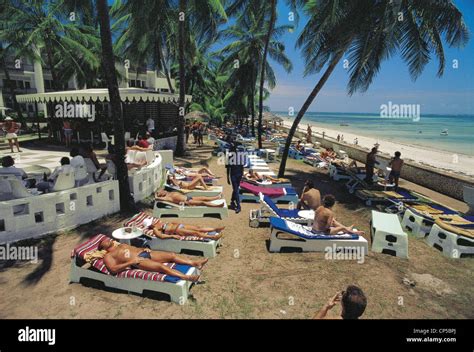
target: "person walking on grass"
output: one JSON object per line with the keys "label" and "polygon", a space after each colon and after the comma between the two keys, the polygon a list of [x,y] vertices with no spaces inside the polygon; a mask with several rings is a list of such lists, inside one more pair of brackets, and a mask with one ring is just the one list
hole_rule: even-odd
{"label": "person walking on grass", "polygon": [[239,158],[238,146],[234,141],[231,145],[226,163],[227,173],[227,180],[228,184],[231,184],[233,189],[232,192],[231,203],[230,201],[229,209],[233,209],[237,214],[241,212],[240,199],[240,183],[244,174],[244,166],[246,163],[246,158]]}
{"label": "person walking on grass", "polygon": [[323,307],[314,317],[313,319],[327,319],[327,313],[332,309],[340,302],[341,307],[340,315],[335,319],[358,319],[364,312],[366,308],[367,304],[367,299],[363,291],[358,287],[353,285],[349,285],[345,291],[341,291],[336,293]]}

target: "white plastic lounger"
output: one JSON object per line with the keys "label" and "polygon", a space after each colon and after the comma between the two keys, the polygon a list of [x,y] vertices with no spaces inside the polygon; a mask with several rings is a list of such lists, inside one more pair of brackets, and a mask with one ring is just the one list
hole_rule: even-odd
{"label": "white plastic lounger", "polygon": [[[406,203],[406,209],[403,215],[402,222],[402,228],[410,233],[414,236],[418,238],[424,238],[429,235],[431,229],[435,222],[435,219],[432,217],[416,210],[413,206],[407,205],[410,203]],[[452,209],[446,207],[442,205],[434,203],[427,203],[426,206],[432,207],[443,212],[437,215],[455,215],[460,213]]]}
{"label": "white plastic lounger", "polygon": [[468,216],[472,222],[469,224],[454,226],[444,222],[437,220],[434,225],[433,225],[429,234],[425,239],[426,243],[438,250],[446,257],[456,259],[470,257],[474,257],[474,216]]}
{"label": "white plastic lounger", "polygon": [[260,193],[260,201],[261,207],[258,209],[254,209],[250,210],[249,219],[249,226],[253,228],[257,228],[261,226],[260,225],[269,223],[271,217],[276,217],[296,223],[307,225],[309,225],[311,221],[310,219],[300,217],[298,214],[299,210],[295,209],[283,209],[279,208],[271,198]]}
{"label": "white plastic lounger", "polygon": [[196,206],[192,206],[178,205],[173,203],[161,201],[155,201],[153,216],[158,218],[165,217],[192,218],[197,218],[209,216],[214,217],[218,216],[222,219],[228,216],[228,208],[225,199],[220,199],[213,202],[223,202],[225,207],[214,207]]}
{"label": "white plastic lounger", "polygon": [[[345,252],[358,252],[364,256],[368,253],[368,242],[364,237],[351,234],[343,234],[335,236],[311,233],[311,228],[282,219],[272,217],[270,220],[271,229],[270,248],[270,252],[281,252],[282,249],[298,249],[304,252],[325,252],[329,248],[339,250]],[[293,238],[279,238],[283,234],[288,235],[292,235]]]}
{"label": "white plastic lounger", "polygon": [[149,221],[154,224],[160,220],[142,212],[134,216],[124,224],[124,227],[130,227],[134,225],[143,232],[151,249],[156,250],[178,253],[182,253],[184,251],[188,251],[197,252],[206,257],[212,258],[217,255],[217,249],[220,245],[220,240],[203,239],[198,237],[188,236],[182,236],[181,240],[175,239],[162,239],[158,238],[153,235],[153,230],[146,228],[144,222]]}
{"label": "white plastic lounger", "polygon": [[[111,274],[107,269],[102,259],[93,261],[92,265],[86,263],[84,259],[84,254],[97,250],[100,242],[106,235],[97,235],[74,249],[71,262],[70,282],[79,283],[85,279],[93,280],[97,282],[101,282],[106,287],[132,292],[142,295],[146,292],[154,292],[163,293],[169,296],[171,301],[179,304],[183,304],[187,302],[192,282],[179,279],[168,275],[140,270],[136,269],[126,270],[116,275]],[[197,268],[183,265],[167,264],[171,268],[178,270],[187,275],[198,275],[199,271]]]}
{"label": "white plastic lounger", "polygon": [[165,184],[165,189],[169,191],[175,191],[179,192],[188,196],[194,197],[207,196],[212,197],[220,195],[223,191],[223,187],[221,186],[209,186],[209,189],[207,190],[200,188],[198,188],[191,190],[182,189],[176,186]]}
{"label": "white plastic lounger", "polygon": [[276,196],[271,197],[275,203],[292,203],[296,204],[298,201],[298,196],[296,192],[293,187],[285,188],[278,188],[283,190],[283,195],[280,191],[278,196],[275,194],[276,188],[265,188],[257,186],[251,184],[247,184],[246,189],[241,185],[239,193],[241,203],[246,201],[251,202],[260,202],[260,193],[270,195],[272,194]]}
{"label": "white plastic lounger", "polygon": [[372,210],[371,231],[372,252],[394,255],[403,258],[408,258],[408,237],[401,227],[398,215],[378,212]]}

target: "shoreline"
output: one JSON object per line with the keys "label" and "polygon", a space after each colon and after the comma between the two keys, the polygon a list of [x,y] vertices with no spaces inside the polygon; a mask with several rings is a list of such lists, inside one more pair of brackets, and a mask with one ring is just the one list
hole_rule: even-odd
{"label": "shoreline", "polygon": [[[436,149],[429,149],[428,147],[376,138],[336,129],[319,126],[312,121],[302,119],[298,127],[298,131],[306,133],[308,123],[312,126],[313,134],[322,137],[322,132],[325,132],[325,138],[336,140],[338,134],[344,134],[344,144],[354,146],[354,139],[358,138],[358,146],[370,150],[377,142],[379,145],[379,151],[384,154],[393,155],[395,151],[400,151],[403,159],[409,160],[417,163],[441,169],[445,171],[469,177],[474,177],[474,156],[459,153],[455,154],[447,151]],[[291,128],[293,120],[286,116],[277,115],[283,119],[283,126],[286,128]]]}

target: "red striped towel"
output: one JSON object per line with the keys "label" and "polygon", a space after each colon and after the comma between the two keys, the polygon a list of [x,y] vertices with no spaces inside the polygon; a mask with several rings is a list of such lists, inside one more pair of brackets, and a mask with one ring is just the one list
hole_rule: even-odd
{"label": "red striped towel", "polygon": [[[120,272],[114,276],[124,278],[134,278],[153,281],[165,281],[167,275],[159,273],[154,272],[150,272],[137,269],[131,269]],[[108,236],[100,234],[95,236],[83,243],[75,247],[73,251],[71,256],[80,258],[83,260],[86,253],[98,250],[99,245],[102,240]],[[104,259],[96,259],[90,264],[100,272],[107,275],[113,275],[107,268],[103,260]],[[174,263],[165,263],[165,265],[170,268],[173,268],[177,265]]]}

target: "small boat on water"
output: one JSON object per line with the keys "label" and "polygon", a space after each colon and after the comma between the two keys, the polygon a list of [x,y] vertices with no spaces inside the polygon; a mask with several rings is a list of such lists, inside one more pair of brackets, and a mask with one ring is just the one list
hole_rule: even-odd
{"label": "small boat on water", "polygon": [[448,136],[448,129],[444,129],[440,134],[442,136]]}

